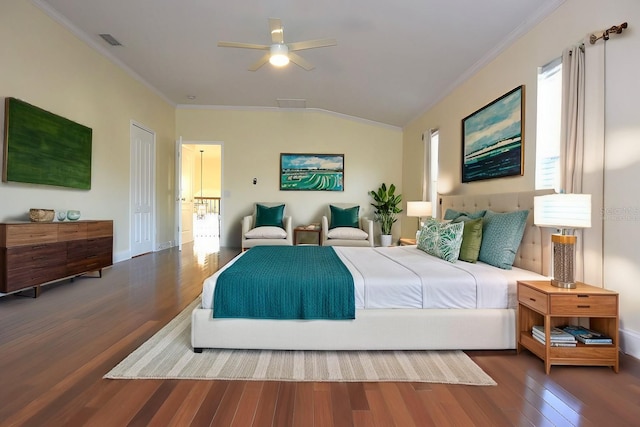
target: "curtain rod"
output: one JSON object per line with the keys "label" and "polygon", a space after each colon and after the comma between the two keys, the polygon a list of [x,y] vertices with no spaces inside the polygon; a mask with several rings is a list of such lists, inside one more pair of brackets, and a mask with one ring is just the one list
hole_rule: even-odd
{"label": "curtain rod", "polygon": [[591,34],[589,39],[591,44],[595,44],[597,40],[601,39],[605,40],[609,39],[610,34],[622,34],[623,29],[627,29],[628,25],[626,21],[618,26],[613,26],[608,29],[598,32]]}

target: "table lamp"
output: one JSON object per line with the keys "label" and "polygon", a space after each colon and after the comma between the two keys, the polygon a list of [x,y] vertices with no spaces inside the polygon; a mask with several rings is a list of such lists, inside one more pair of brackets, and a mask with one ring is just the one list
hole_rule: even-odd
{"label": "table lamp", "polygon": [[432,215],[432,209],[431,202],[425,201],[407,201],[407,216],[412,217],[418,217],[418,230],[416,234],[416,240],[418,237],[423,224],[421,221],[421,217],[427,217]]}
{"label": "table lamp", "polygon": [[591,194],[568,194],[561,193],[534,197],[534,224],[541,227],[555,228],[561,231],[552,235],[551,239],[553,246],[553,272],[554,276],[551,282],[552,285],[561,288],[575,288],[576,284],[574,279],[575,263],[575,246],[577,238],[573,233],[576,228],[591,228]]}

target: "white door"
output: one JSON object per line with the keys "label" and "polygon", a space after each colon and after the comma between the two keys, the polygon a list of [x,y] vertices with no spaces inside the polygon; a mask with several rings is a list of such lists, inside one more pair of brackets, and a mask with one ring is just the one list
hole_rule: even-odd
{"label": "white door", "polygon": [[193,225],[194,201],[193,197],[195,193],[193,184],[195,153],[191,147],[184,145],[182,147],[182,153],[181,190],[181,230],[182,244],[194,241]]}
{"label": "white door", "polygon": [[152,132],[132,123],[131,130],[131,257],[154,251],[154,233],[155,213],[154,206],[155,184],[155,136]]}

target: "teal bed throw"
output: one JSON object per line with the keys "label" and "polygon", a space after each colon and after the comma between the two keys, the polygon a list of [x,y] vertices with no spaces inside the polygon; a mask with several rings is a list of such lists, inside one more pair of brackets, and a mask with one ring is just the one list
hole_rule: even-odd
{"label": "teal bed throw", "polygon": [[355,318],[355,302],[353,278],[332,247],[310,246],[258,246],[250,249],[217,277],[214,293],[213,318],[294,319],[323,319],[342,320]]}

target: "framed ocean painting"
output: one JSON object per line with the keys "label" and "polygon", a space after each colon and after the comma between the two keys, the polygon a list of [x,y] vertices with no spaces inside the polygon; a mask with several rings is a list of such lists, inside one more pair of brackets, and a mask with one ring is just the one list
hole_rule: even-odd
{"label": "framed ocean painting", "polygon": [[468,116],[462,120],[462,183],[490,179],[523,174],[523,146],[524,110],[525,86],[523,85],[514,89]]}
{"label": "framed ocean painting", "polygon": [[280,190],[325,191],[344,191],[344,154],[311,154],[289,153],[282,153],[280,156]]}

